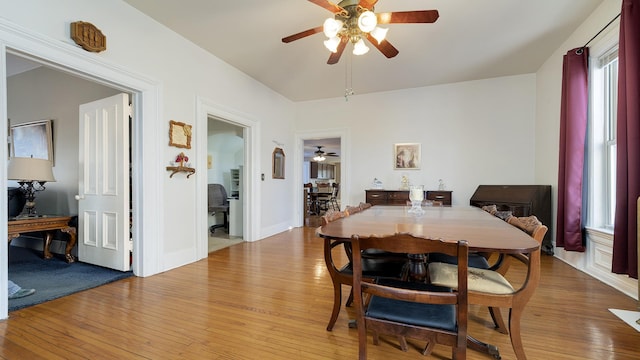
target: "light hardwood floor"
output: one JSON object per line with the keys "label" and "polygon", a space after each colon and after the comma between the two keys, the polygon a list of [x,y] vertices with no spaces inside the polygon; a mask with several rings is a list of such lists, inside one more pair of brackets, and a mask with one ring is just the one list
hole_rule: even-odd
{"label": "light hardwood floor", "polygon": [[[348,328],[348,321],[354,317],[352,309],[343,309],[332,333],[325,330],[332,306],[332,285],[324,265],[321,240],[315,237],[313,228],[299,228],[256,242],[238,244],[212,253],[207,259],[147,278],[130,278],[39,305],[10,313],[9,319],[0,323],[0,359],[357,359],[357,332]],[[525,311],[522,328],[524,346],[529,359],[638,359],[640,355],[640,334],[609,312],[608,308],[636,310],[635,300],[549,256],[543,256],[541,285]],[[514,359],[508,336],[492,330],[487,309],[473,306],[470,310],[470,334],[499,347],[503,359]],[[383,339],[379,346],[372,345],[369,337],[369,359],[425,359],[416,349],[424,347],[423,341],[411,340],[409,353],[401,352],[394,338]],[[449,348],[438,346],[431,359],[451,358]],[[523,276],[523,269],[516,266],[509,271],[509,277],[515,281]],[[491,359],[486,355],[469,351],[467,359]],[[345,287],[344,300],[349,291]]]}

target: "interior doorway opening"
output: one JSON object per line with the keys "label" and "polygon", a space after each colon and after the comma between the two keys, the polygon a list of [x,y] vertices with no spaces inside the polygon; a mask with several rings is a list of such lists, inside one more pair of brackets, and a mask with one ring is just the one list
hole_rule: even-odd
{"label": "interior doorway opening", "polygon": [[243,203],[246,196],[244,176],[245,168],[245,146],[244,127],[212,116],[207,117],[207,223],[209,231],[208,242],[208,253],[212,252],[244,241],[244,207]]}

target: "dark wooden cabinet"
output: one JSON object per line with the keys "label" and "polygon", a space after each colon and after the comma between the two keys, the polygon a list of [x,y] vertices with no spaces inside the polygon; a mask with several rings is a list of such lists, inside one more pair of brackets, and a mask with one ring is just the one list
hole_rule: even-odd
{"label": "dark wooden cabinet", "polygon": [[310,179],[335,179],[335,165],[324,163],[314,162],[310,162]]}
{"label": "dark wooden cabinet", "polygon": [[[406,205],[407,201],[409,201],[409,190],[375,190],[365,190],[366,196],[366,202],[375,205]],[[442,201],[443,205],[451,205],[452,201],[452,191],[437,191],[425,190],[425,199],[429,200]]]}
{"label": "dark wooden cabinet", "polygon": [[437,191],[427,190],[426,193],[426,197],[424,197],[428,200],[436,201],[440,201],[445,205],[452,205],[452,191],[438,190]]}
{"label": "dark wooden cabinet", "polygon": [[480,207],[487,205],[495,205],[499,211],[511,211],[514,216],[529,216],[534,215],[545,225],[549,228],[543,240],[542,249],[545,253],[553,254],[552,235],[553,234],[552,223],[551,185],[479,185],[470,200],[470,205]]}

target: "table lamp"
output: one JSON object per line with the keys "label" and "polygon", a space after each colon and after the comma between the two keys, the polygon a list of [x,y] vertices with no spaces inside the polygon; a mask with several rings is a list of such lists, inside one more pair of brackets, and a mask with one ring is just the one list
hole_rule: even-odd
{"label": "table lamp", "polygon": [[56,182],[53,174],[51,161],[44,159],[32,158],[14,157],[9,160],[7,171],[7,178],[10,180],[16,180],[25,194],[26,201],[25,206],[27,216],[36,216],[35,201],[35,192],[46,190],[44,184],[47,182]]}

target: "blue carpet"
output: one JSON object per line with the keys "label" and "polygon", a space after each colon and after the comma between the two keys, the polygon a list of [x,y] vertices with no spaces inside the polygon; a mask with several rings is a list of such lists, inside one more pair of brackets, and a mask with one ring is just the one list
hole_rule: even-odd
{"label": "blue carpet", "polygon": [[35,294],[22,298],[9,300],[9,312],[55,299],[77,292],[95,287],[132,276],[132,272],[123,272],[80,262],[67,264],[62,255],[55,254],[54,258],[47,260],[42,259],[42,252],[15,246],[9,246],[9,261],[8,278],[23,288],[36,288]]}

